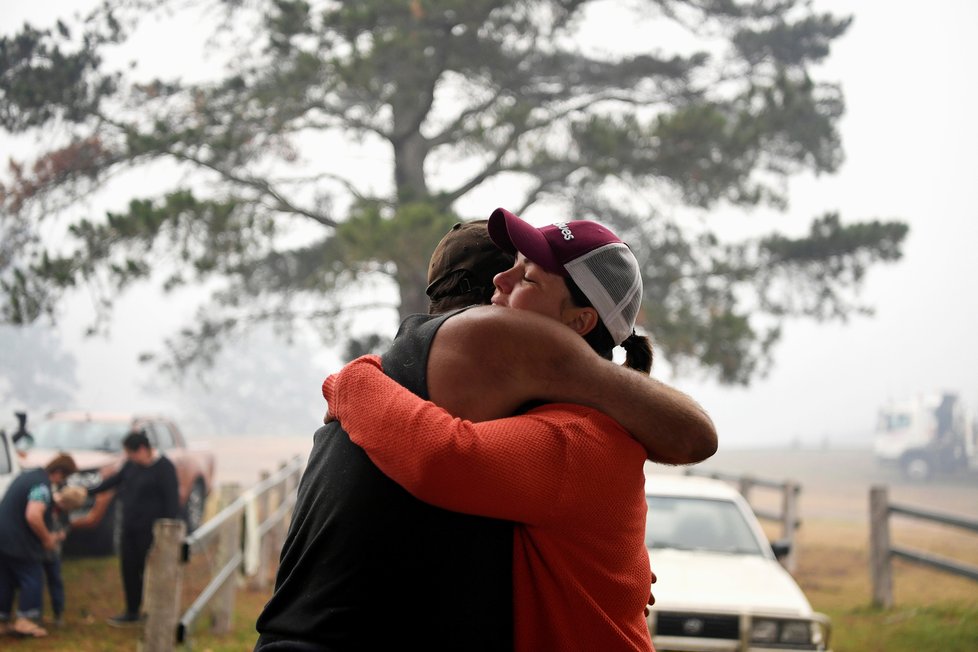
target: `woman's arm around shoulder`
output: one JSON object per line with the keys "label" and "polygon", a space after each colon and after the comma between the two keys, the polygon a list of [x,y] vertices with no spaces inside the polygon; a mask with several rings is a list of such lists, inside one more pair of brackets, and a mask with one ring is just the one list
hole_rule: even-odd
{"label": "woman's arm around shoulder", "polygon": [[709,458],[717,449],[717,432],[707,412],[688,395],[666,384],[598,356],[582,338],[561,323],[527,311],[496,307],[476,307],[452,317],[441,326],[432,344],[428,365],[428,389],[433,402],[456,415],[476,422],[511,415],[529,401],[570,402],[592,407],[614,418],[646,448],[649,460],[670,464],[691,464]]}

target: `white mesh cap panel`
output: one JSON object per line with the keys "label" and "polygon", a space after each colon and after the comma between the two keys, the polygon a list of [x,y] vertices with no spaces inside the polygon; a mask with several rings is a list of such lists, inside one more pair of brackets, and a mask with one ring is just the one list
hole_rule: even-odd
{"label": "white mesh cap panel", "polygon": [[642,282],[637,260],[624,243],[613,243],[598,248],[564,265],[570,276],[591,302],[618,346],[631,334],[640,309],[642,297]]}

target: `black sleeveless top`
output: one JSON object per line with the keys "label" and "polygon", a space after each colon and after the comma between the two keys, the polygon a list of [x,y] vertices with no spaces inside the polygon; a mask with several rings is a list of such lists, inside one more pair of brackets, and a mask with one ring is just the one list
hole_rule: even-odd
{"label": "black sleeveless top", "polygon": [[[335,421],[319,429],[298,489],[298,499],[282,553],[274,593],[256,622],[260,637],[256,650],[319,650],[326,651],[415,649],[432,650],[511,650],[513,646],[512,609],[512,523],[446,511],[417,500],[381,472]],[[386,374],[424,399],[428,398],[426,371],[431,341],[447,316],[412,315],[403,322],[391,350],[382,357]],[[396,424],[392,424],[389,436],[398,436]]]}

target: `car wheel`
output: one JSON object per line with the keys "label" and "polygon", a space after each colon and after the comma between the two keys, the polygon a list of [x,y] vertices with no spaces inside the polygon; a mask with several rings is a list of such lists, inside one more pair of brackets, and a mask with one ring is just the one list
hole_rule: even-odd
{"label": "car wheel", "polygon": [[919,482],[929,480],[932,474],[932,463],[927,457],[920,455],[912,455],[903,462],[903,473],[908,480]]}
{"label": "car wheel", "polygon": [[203,520],[206,498],[204,487],[201,481],[197,480],[194,484],[188,497],[185,509],[185,519],[187,526],[187,534],[191,533],[199,527]]}

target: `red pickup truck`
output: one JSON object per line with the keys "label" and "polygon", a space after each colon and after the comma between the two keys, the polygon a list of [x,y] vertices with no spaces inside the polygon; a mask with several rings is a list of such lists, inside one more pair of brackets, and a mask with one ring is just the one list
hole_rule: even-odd
{"label": "red pickup truck", "polygon": [[[68,484],[92,487],[119,470],[125,460],[121,442],[130,431],[144,429],[154,448],[173,462],[177,470],[180,503],[189,533],[202,523],[207,498],[211,490],[215,466],[214,454],[209,450],[189,446],[180,430],[171,419],[161,416],[144,414],[80,412],[54,412],[32,423],[29,429],[33,440],[20,466],[27,468],[44,465],[57,453],[63,451],[72,455],[80,470],[69,478]],[[71,516],[73,520],[80,518],[89,526],[71,529],[63,547],[65,555],[92,556],[113,554],[117,551],[119,534],[119,505],[113,490],[89,498],[84,508]]]}

